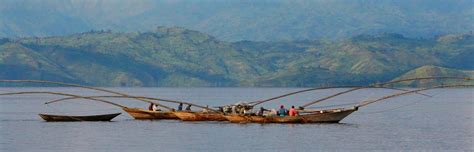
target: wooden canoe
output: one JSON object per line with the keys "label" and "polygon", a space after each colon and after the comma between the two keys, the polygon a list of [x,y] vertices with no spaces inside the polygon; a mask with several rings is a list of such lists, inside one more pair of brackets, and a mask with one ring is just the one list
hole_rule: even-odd
{"label": "wooden canoe", "polygon": [[122,113],[115,113],[111,114],[96,115],[78,116],[60,115],[41,114],[39,114],[40,117],[49,122],[52,121],[92,121],[109,121],[117,116],[121,114]]}
{"label": "wooden canoe", "polygon": [[122,109],[135,119],[174,119],[179,119],[173,112],[169,111],[152,111],[139,108],[122,108]]}
{"label": "wooden canoe", "polygon": [[353,108],[347,109],[338,109],[326,110],[317,112],[313,112],[305,114],[303,114],[297,117],[300,117],[303,123],[338,123],[343,119],[352,113],[358,110],[357,106]]}
{"label": "wooden canoe", "polygon": [[203,112],[185,111],[174,111],[173,114],[174,114],[180,119],[184,121],[224,121],[228,120],[222,115],[224,114],[213,112]]}
{"label": "wooden canoe", "polygon": [[250,123],[248,122],[257,123],[302,123],[302,119],[298,117],[293,117],[287,116],[283,117],[277,116],[254,116],[242,115],[230,114],[224,116],[227,120],[233,123]]}
{"label": "wooden canoe", "polygon": [[233,114],[228,114],[224,115],[224,118],[226,118],[226,120],[231,122],[234,123],[244,123],[251,122],[250,118],[248,116]]}
{"label": "wooden canoe", "polygon": [[249,122],[258,123],[337,123],[352,113],[358,110],[358,108],[352,108],[348,109],[339,109],[323,110],[311,111],[307,111],[302,114],[298,116],[250,116],[238,115],[232,114],[223,116],[228,120],[233,123],[245,123]]}

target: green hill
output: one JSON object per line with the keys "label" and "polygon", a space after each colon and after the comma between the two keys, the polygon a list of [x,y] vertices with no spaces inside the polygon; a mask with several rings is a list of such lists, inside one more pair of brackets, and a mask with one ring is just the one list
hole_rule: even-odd
{"label": "green hill", "polygon": [[[432,77],[465,77],[474,78],[474,70],[460,70],[441,67],[428,65],[427,66],[423,66],[410,71],[393,80],[398,80],[410,78]],[[449,80],[435,80],[437,81],[429,80],[422,80],[420,81],[403,83],[400,85],[415,86],[433,86],[445,84],[461,84],[459,83],[468,84],[474,84],[474,81],[470,81],[466,82],[467,81]]]}
{"label": "green hill", "polygon": [[106,31],[96,31],[56,37],[11,39],[0,39],[0,79],[35,79],[61,81],[101,86],[255,86],[306,87],[324,85],[355,84],[369,84],[374,82],[391,80],[413,69],[426,65],[434,65],[458,69],[470,70],[474,69],[473,55],[474,45],[474,38],[472,34],[454,35],[447,35],[429,39],[414,39],[395,34],[361,35],[349,39],[334,41],[323,40],[301,41],[260,42],[249,41],[228,42],[217,39],[212,36],[196,31],[175,27],[170,28],[159,27],[152,31],[146,32],[123,33]]}

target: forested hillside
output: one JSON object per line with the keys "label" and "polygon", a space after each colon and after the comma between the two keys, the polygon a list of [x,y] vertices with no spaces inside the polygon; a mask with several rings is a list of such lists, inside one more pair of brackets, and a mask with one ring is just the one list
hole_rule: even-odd
{"label": "forested hillside", "polygon": [[175,27],[159,27],[152,31],[126,33],[106,31],[94,31],[63,36],[36,38],[6,39],[0,39],[0,79],[38,79],[70,82],[100,86],[258,86],[303,87],[326,85],[355,84],[365,84],[391,80],[409,71],[422,66],[431,65],[464,70],[474,70],[474,39],[472,34],[461,34],[447,35],[426,39],[407,38],[402,35],[389,33],[368,35],[360,35],[341,40],[281,41],[276,42],[248,41],[229,42],[220,40],[210,35],[196,31]]}

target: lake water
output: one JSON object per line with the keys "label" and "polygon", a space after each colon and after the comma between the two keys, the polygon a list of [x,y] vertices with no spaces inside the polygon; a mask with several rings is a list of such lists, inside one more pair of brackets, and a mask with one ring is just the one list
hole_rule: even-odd
{"label": "lake water", "polygon": [[[100,114],[122,111],[117,108],[100,102],[81,100],[71,100],[48,105],[42,104],[47,101],[61,98],[61,96],[43,95],[0,96],[0,151],[190,151],[297,151],[360,150],[425,150],[434,151],[451,150],[474,151],[474,89],[438,89],[423,92],[433,96],[410,95],[379,102],[362,108],[337,124],[235,124],[224,122],[184,122],[173,120],[139,121],[134,119],[124,112],[110,122],[57,122],[51,123],[43,121],[37,114],[41,113],[64,114]],[[241,101],[252,101],[265,99],[302,88],[107,88],[129,94],[187,101],[209,106],[229,104]],[[354,92],[314,105],[313,108],[341,105],[348,107],[353,103],[377,98],[397,91],[378,89],[368,89]],[[281,103],[287,106],[303,104],[345,89],[331,89],[300,94],[264,104],[265,108],[277,108]],[[55,91],[87,95],[99,95],[99,92],[75,88],[0,88],[0,93],[22,91]],[[139,101],[119,99],[110,100],[127,106],[146,108],[148,105]],[[166,104],[175,108],[176,104]]]}

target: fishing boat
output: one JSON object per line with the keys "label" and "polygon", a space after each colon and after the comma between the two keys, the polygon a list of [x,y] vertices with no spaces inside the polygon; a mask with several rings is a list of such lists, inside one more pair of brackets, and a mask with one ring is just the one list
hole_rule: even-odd
{"label": "fishing boat", "polygon": [[[302,115],[297,116],[295,116],[301,119],[302,123],[338,123],[352,113],[358,110],[358,107],[352,107],[354,108],[343,109],[345,108],[326,110],[315,111],[309,112],[304,112],[300,114]],[[292,116],[288,116],[286,117],[290,117]]]}
{"label": "fishing boat", "polygon": [[56,121],[54,122],[67,121],[110,121],[117,116],[121,114],[122,113],[115,113],[111,114],[95,115],[78,116],[64,115],[58,115],[44,114],[40,114],[38,115],[46,121],[51,122]]}
{"label": "fishing boat", "polygon": [[[447,85],[442,85],[428,88],[424,88],[410,91],[408,90],[386,87],[383,85],[390,85],[401,82],[419,80],[444,79],[458,79],[468,81],[474,80],[473,78],[453,77],[426,77],[422,78],[413,78],[400,80],[396,80],[384,83],[366,86],[343,86],[329,87],[313,88],[292,92],[264,100],[249,102],[247,106],[252,108],[259,104],[292,95],[305,92],[319,90],[335,88],[349,88],[349,89],[306,104],[301,106],[300,109],[304,109],[306,107],[337,96],[361,89],[368,88],[384,88],[404,91],[403,92],[390,95],[374,100],[368,100],[360,103],[352,108],[344,108],[324,110],[306,110],[300,111],[301,115],[292,117],[288,116],[284,117],[272,116],[258,116],[246,113],[246,108],[243,112],[246,116],[230,114],[226,110],[222,109],[217,110],[187,102],[147,97],[133,96],[103,89],[58,82],[35,80],[0,80],[0,82],[37,83],[45,83],[62,85],[74,87],[78,87],[100,91],[117,94],[116,96],[83,96],[58,92],[42,91],[15,92],[9,93],[1,93],[0,96],[5,95],[34,94],[47,94],[67,96],[69,98],[63,98],[45,103],[45,104],[78,98],[98,101],[119,107],[137,119],[141,119],[178,118],[185,121],[221,121],[228,120],[231,122],[249,122],[272,123],[319,123],[326,122],[330,123],[339,122],[353,112],[357,111],[359,107],[361,107],[390,98],[406,94],[415,93],[427,90],[439,88],[462,87],[473,87],[474,85],[459,84]],[[155,112],[137,108],[130,108],[99,98],[110,98],[130,98],[157,105],[170,110],[167,112],[159,111]],[[116,114],[81,116],[68,116],[58,115],[40,114],[41,117],[47,121],[109,121],[121,113]],[[172,103],[187,104],[207,110],[207,112],[179,111],[174,111],[174,109],[152,101],[160,101]],[[242,110],[232,110],[232,113],[242,113]]]}
{"label": "fishing boat", "polygon": [[248,116],[244,115],[229,114],[224,116],[227,120],[233,123],[246,123],[250,122],[257,123],[338,123],[349,115],[353,112],[357,111],[359,109],[356,107],[352,107],[354,108],[344,109],[343,108],[337,109],[322,110],[304,111],[300,111],[301,115],[295,116],[256,116],[252,115]]}
{"label": "fishing boat", "polygon": [[147,110],[140,108],[122,108],[122,109],[135,119],[142,119],[140,120],[146,119],[150,119],[148,120],[155,119],[180,119],[171,111],[153,111]]}
{"label": "fishing boat", "polygon": [[180,119],[184,121],[225,121],[227,120],[224,116],[223,114],[216,112],[204,112],[186,111],[174,111],[173,114],[174,114]]}

